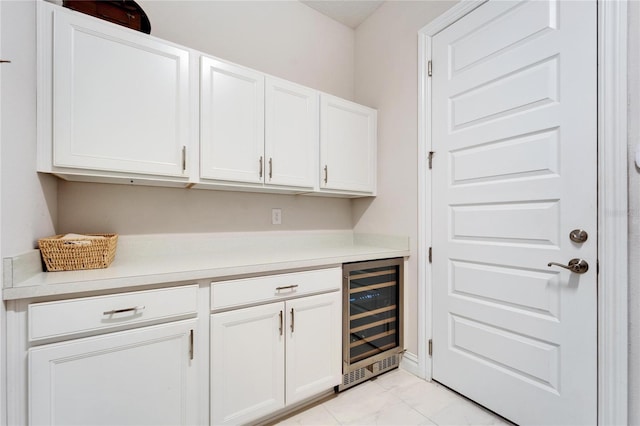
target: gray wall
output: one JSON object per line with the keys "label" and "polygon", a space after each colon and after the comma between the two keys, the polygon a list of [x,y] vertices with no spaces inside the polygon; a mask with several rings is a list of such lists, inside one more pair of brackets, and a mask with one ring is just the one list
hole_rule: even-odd
{"label": "gray wall", "polygon": [[[58,197],[59,233],[116,232],[123,235],[137,234],[262,231],[317,230],[352,229],[350,200],[333,198],[201,190],[60,182]],[[271,225],[271,208],[282,208],[282,225]]]}
{"label": "gray wall", "polygon": [[353,30],[296,1],[231,1],[171,0],[167,1],[142,0],[138,2],[149,16],[152,26],[152,35],[203,51],[224,59],[348,99],[353,98],[354,40]]}
{"label": "gray wall", "polygon": [[13,63],[3,65],[1,96],[0,100],[2,111],[1,148],[1,192],[2,200],[1,229],[2,238],[1,247],[2,256],[6,257],[27,251],[35,246],[37,239],[53,233],[56,220],[56,202],[57,180],[50,176],[39,176],[36,172],[36,98],[35,3],[31,1],[10,1],[2,0],[0,4],[2,11],[2,43],[1,50],[3,57],[10,59]]}

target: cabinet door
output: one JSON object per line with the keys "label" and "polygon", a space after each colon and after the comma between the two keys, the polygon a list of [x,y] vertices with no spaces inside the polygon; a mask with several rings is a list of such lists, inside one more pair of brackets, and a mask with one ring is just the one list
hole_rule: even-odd
{"label": "cabinet door", "polygon": [[88,17],[58,9],[54,13],[53,38],[53,166],[108,171],[186,177],[185,151],[189,137],[189,52],[145,35]]}
{"label": "cabinet door", "polygon": [[284,407],[284,303],[281,302],[214,314],[211,317],[211,425],[234,424],[243,424],[259,418]]}
{"label": "cabinet door", "polygon": [[264,162],[264,77],[261,73],[203,56],[201,60],[201,170],[201,178],[259,184],[263,183]]}
{"label": "cabinet door", "polygon": [[196,319],[178,322],[37,347],[29,350],[29,424],[36,425],[184,425],[197,424],[197,394],[195,361],[192,357],[190,333],[196,326]]}
{"label": "cabinet door", "polygon": [[314,90],[282,80],[270,77],[266,79],[265,154],[266,167],[265,174],[265,183],[274,185],[306,188],[311,190],[315,187],[317,172],[319,134],[318,93]]}
{"label": "cabinet door", "polygon": [[291,404],[325,391],[339,384],[341,380],[341,359],[342,347],[341,343],[342,325],[341,297],[339,292],[330,293],[286,301],[287,316],[286,379],[286,388],[287,404]]}
{"label": "cabinet door", "polygon": [[321,99],[321,120],[320,147],[321,157],[320,188],[325,190],[350,193],[364,193],[375,195],[376,187],[376,110],[328,95],[322,94]]}

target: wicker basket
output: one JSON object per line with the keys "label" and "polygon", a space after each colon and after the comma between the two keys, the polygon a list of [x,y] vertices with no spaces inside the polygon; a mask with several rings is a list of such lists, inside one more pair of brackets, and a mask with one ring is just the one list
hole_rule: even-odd
{"label": "wicker basket", "polygon": [[118,236],[117,234],[85,234],[91,236],[102,236],[106,238],[102,239],[61,239],[62,235],[58,235],[51,237],[41,239],[38,241],[42,256],[46,265],[47,271],[67,271],[89,269],[107,268],[114,261]]}

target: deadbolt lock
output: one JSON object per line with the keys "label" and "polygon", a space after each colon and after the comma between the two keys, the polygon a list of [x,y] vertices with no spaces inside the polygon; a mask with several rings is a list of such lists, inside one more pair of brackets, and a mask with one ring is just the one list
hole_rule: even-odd
{"label": "deadbolt lock", "polygon": [[588,240],[588,234],[585,230],[579,229],[575,229],[570,232],[569,236],[571,240],[572,241],[578,243],[582,243]]}

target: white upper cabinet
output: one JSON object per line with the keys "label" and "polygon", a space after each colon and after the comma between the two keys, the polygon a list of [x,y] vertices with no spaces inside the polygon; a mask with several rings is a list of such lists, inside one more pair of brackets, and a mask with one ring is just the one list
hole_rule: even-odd
{"label": "white upper cabinet", "polygon": [[244,67],[126,28],[43,1],[38,1],[38,105],[38,171],[52,173],[69,180],[118,183],[354,197],[376,195],[376,111],[360,105]]}
{"label": "white upper cabinet", "polygon": [[258,72],[214,59],[206,56],[201,56],[201,101],[200,120],[201,132],[200,139],[201,161],[200,178],[254,184],[262,184],[264,174],[264,75]]}
{"label": "white upper cabinet", "polygon": [[186,150],[189,144],[189,51],[146,35],[73,12],[57,8],[53,12],[41,11],[45,18],[52,15],[52,43],[47,46],[52,49],[50,82],[52,111],[47,116],[51,117],[51,135],[52,139],[51,164],[53,172],[59,169],[79,169],[110,173],[151,175],[186,178]]}
{"label": "white upper cabinet", "polygon": [[266,82],[265,151],[265,184],[270,185],[275,185],[313,189],[316,185],[319,129],[318,100],[319,96],[317,91],[282,80],[267,76]]}
{"label": "white upper cabinet", "polygon": [[320,115],[321,119],[320,142],[320,190],[330,192],[375,195],[376,189],[376,123],[377,115],[376,110],[333,96],[322,94]]}
{"label": "white upper cabinet", "polygon": [[319,117],[318,112],[318,92],[314,90],[272,77],[266,77],[261,73],[209,57],[201,56],[201,85],[201,166],[200,177],[205,180],[212,180],[219,184],[242,184],[307,190],[314,190],[317,164]]}

